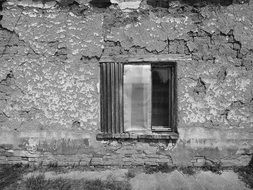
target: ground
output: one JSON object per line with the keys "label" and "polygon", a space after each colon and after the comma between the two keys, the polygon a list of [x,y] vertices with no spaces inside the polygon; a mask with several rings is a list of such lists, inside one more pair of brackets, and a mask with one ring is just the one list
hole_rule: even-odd
{"label": "ground", "polygon": [[134,167],[123,168],[107,167],[88,167],[78,166],[60,167],[56,165],[42,166],[14,165],[1,165],[0,170],[0,189],[7,190],[49,190],[69,190],[67,189],[86,190],[165,190],[169,189],[172,190],[176,189],[187,190],[202,190],[206,189],[211,190],[248,190],[253,189],[253,170],[252,166],[229,168],[222,168],[224,167],[206,165],[202,167],[176,167],[165,165],[152,166]]}

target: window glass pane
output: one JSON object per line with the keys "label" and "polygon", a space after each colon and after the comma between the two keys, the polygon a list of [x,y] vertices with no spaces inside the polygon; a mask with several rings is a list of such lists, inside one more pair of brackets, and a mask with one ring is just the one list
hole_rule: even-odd
{"label": "window glass pane", "polygon": [[133,131],[138,132],[138,131],[142,132],[151,132],[151,65],[124,65],[124,82],[123,86],[124,90],[124,129],[129,132]]}
{"label": "window glass pane", "polygon": [[171,99],[172,89],[171,90],[172,84],[172,78],[171,67],[165,67],[153,66],[152,69],[152,128],[154,129],[171,127],[172,115],[172,103]]}

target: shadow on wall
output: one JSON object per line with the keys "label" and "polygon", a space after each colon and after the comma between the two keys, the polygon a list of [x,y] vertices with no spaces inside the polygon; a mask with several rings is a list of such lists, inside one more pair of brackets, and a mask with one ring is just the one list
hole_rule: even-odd
{"label": "shadow on wall", "polygon": [[250,166],[253,170],[253,153],[250,161],[248,165],[249,165],[249,168]]}
{"label": "shadow on wall", "polygon": [[93,6],[99,8],[106,8],[110,6],[111,5],[112,5],[110,1],[111,0],[93,0],[89,3]]}
{"label": "shadow on wall", "polygon": [[[3,9],[3,5],[6,0],[0,0],[0,11],[4,10]],[[2,15],[0,15],[0,21],[2,19]]]}

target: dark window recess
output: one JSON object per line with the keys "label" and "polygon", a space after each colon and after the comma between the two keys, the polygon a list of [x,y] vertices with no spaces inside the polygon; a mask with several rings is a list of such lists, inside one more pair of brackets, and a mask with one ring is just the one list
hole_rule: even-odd
{"label": "dark window recess", "polygon": [[152,130],[170,130],[171,132],[173,125],[173,113],[174,89],[173,91],[174,86],[174,82],[173,67],[165,65],[161,66],[157,65],[153,65],[152,68]]}
{"label": "dark window recess", "polygon": [[[100,82],[101,100],[101,132],[108,138],[119,138],[121,139],[130,137],[125,134],[137,134],[145,137],[148,135],[159,134],[163,135],[177,133],[176,125],[177,115],[176,82],[176,63],[145,63],[141,64],[133,63],[100,63],[101,78]],[[158,138],[170,138],[166,136],[155,137]]]}
{"label": "dark window recess", "polygon": [[99,8],[106,8],[110,6],[111,6],[111,4],[110,0],[93,0],[89,3],[93,6]]}
{"label": "dark window recess", "polygon": [[171,1],[165,0],[147,0],[147,4],[153,6],[151,7],[156,7],[169,8],[170,7],[169,3],[170,5]]}

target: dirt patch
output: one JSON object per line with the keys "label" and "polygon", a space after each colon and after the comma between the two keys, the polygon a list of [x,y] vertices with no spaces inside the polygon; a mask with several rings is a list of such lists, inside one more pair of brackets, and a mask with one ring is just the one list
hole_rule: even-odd
{"label": "dirt patch", "polygon": [[0,168],[0,189],[4,189],[6,187],[10,186],[10,185],[15,183],[22,178],[22,174],[26,171],[27,168],[25,166],[17,164],[18,165],[1,165]]}
{"label": "dirt patch", "polygon": [[251,159],[251,160],[248,165],[248,166],[236,168],[233,170],[237,173],[238,173],[240,179],[247,184],[247,186],[251,188],[252,190],[253,188],[253,155]]}

